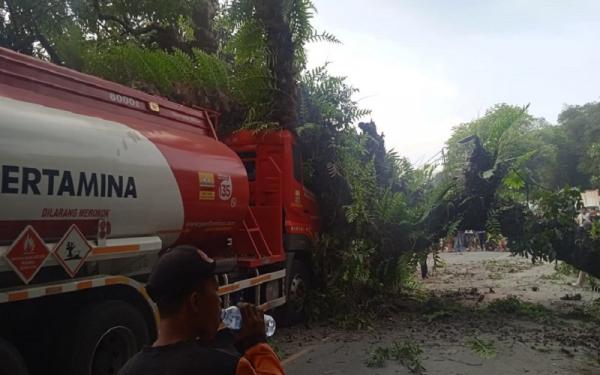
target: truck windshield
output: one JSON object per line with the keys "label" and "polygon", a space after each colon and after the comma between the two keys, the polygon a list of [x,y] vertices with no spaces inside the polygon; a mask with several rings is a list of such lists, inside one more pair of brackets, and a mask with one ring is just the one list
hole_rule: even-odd
{"label": "truck windshield", "polygon": [[249,182],[250,181],[255,181],[256,179],[256,153],[254,152],[242,152],[238,154],[242,161],[246,169]]}
{"label": "truck windshield", "polygon": [[299,148],[295,145],[293,145],[293,166],[294,178],[295,178],[297,182],[302,183],[303,179],[302,178],[302,156]]}

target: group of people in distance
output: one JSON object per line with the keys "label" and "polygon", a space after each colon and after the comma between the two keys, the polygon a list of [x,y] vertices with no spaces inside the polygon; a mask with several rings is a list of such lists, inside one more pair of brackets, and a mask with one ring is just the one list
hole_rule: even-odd
{"label": "group of people in distance", "polygon": [[464,230],[460,230],[453,236],[448,237],[441,247],[448,252],[480,251],[506,251],[506,242],[504,238],[501,238],[500,241],[488,241],[486,231]]}

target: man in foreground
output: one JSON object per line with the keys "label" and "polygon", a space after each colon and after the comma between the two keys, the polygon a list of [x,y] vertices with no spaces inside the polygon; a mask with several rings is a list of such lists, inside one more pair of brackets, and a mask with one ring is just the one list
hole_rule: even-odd
{"label": "man in foreground", "polygon": [[280,361],[266,341],[263,313],[251,305],[245,304],[240,307],[243,319],[241,330],[234,337],[235,350],[216,343],[217,333],[220,323],[221,306],[217,290],[218,286],[214,274],[218,272],[218,264],[196,248],[189,246],[181,246],[173,249],[164,254],[153,268],[146,287],[148,293],[159,309],[160,317],[158,338],[151,347],[147,347],[130,359],[120,371],[119,375],[254,375],[275,375],[284,374]]}

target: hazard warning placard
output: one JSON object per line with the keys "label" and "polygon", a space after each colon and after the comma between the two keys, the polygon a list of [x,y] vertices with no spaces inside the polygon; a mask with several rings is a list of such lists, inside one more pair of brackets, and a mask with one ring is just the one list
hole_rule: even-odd
{"label": "hazard warning placard", "polygon": [[92,248],[76,225],[72,225],[66,233],[53,249],[53,254],[68,274],[72,277],[76,275],[90,253]]}
{"label": "hazard warning placard", "polygon": [[44,242],[32,226],[27,226],[17,238],[5,254],[5,259],[26,285],[30,282],[38,272],[46,259],[50,253]]}

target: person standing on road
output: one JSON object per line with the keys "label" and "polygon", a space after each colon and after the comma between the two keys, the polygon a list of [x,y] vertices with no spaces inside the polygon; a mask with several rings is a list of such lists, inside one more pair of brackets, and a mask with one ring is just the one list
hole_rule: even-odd
{"label": "person standing on road", "polygon": [[486,231],[484,230],[480,230],[476,232],[478,237],[479,245],[481,251],[485,251],[486,249]]}
{"label": "person standing on road", "polygon": [[466,235],[464,230],[459,230],[456,234],[455,238],[454,247],[454,251],[461,253],[465,250],[465,239]]}
{"label": "person standing on road", "polygon": [[585,222],[588,221],[590,221],[590,214],[587,208],[583,208],[576,218],[576,221],[579,226],[583,227]]}
{"label": "person standing on road", "polygon": [[[592,217],[589,211],[584,208],[582,212],[577,218],[577,221],[580,227],[587,231],[591,230],[593,225],[592,221]],[[585,282],[588,274],[583,271],[579,271],[578,278],[576,282],[570,285],[577,287],[583,287],[585,284]]]}
{"label": "person standing on road", "polygon": [[233,342],[229,345],[220,343],[217,337],[220,324],[221,308],[215,276],[219,271],[220,264],[209,258],[199,249],[189,246],[179,246],[162,255],[151,272],[146,287],[148,294],[157,305],[160,315],[158,338],[151,347],[146,347],[128,361],[118,374],[125,375],[283,375],[284,371],[278,358],[266,341],[264,319],[263,313],[252,305],[244,304],[240,306],[243,321],[241,329],[237,335],[231,335],[227,329],[218,333],[225,332],[220,338],[225,337],[229,334]]}

